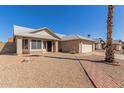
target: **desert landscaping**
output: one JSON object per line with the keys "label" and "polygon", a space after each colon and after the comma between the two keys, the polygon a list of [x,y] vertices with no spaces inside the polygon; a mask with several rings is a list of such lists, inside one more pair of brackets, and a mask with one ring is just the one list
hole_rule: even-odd
{"label": "desert landscaping", "polygon": [[83,70],[80,66],[79,63],[74,60],[63,59],[53,58],[48,57],[50,56],[56,57],[61,55],[61,57],[73,58],[74,57],[67,54],[49,54],[49,56],[48,55],[48,54],[39,55],[39,56],[35,55],[32,56],[28,55],[19,56],[13,55],[0,55],[0,75],[1,73],[0,82],[0,87],[94,87],[88,78]]}
{"label": "desert landscaping", "polygon": [[[89,78],[85,71],[84,70],[81,65],[85,65],[84,62],[91,63],[93,63],[92,64],[91,71],[96,71],[93,73],[96,73],[100,71],[102,71],[108,76],[106,77],[111,77],[117,84],[120,87],[124,87],[124,82],[123,77],[124,77],[123,73],[124,67],[123,60],[116,59],[121,63],[121,66],[115,66],[108,64],[107,64],[100,62],[102,58],[103,60],[104,58],[104,56],[98,55],[98,53],[95,54],[95,51],[94,53],[84,54],[79,54],[59,53],[44,53],[36,55],[31,55],[27,54],[23,55],[0,55],[0,75],[1,73],[0,82],[0,87],[51,87],[79,87],[87,87],[91,88],[95,87],[93,83]],[[98,76],[104,77],[102,73]],[[96,68],[92,68],[94,65],[95,67]],[[81,64],[79,62],[80,59]],[[77,59],[78,57],[79,59],[79,60]],[[94,78],[99,78],[97,77],[96,77]]]}
{"label": "desert landscaping", "polygon": [[[124,39],[122,34],[123,30],[123,26],[120,28],[115,26],[119,26],[114,20],[118,17],[114,13],[115,5],[108,5],[107,7],[103,6],[98,8],[95,6],[93,12],[90,12],[92,8],[88,6],[67,6],[69,7],[61,6],[57,6],[57,11],[55,7],[51,10],[53,6],[47,6],[48,10],[44,6],[40,7],[32,6],[27,6],[31,8],[22,7],[22,11],[26,10],[28,14],[22,13],[18,14],[18,13],[14,11],[21,11],[21,7],[13,6],[11,12],[5,9],[5,15],[10,15],[6,13],[10,12],[10,14],[14,19],[11,24],[5,19],[8,24],[6,27],[7,31],[2,31],[0,46],[0,87],[3,88],[124,88],[124,73],[123,75],[124,67]],[[33,8],[40,9],[47,12],[41,14],[41,11],[36,12]],[[34,13],[36,13],[39,19],[36,20],[35,16],[29,15]],[[58,18],[58,12],[62,12],[60,18]],[[25,17],[22,21],[22,18],[15,18],[19,16],[23,16]],[[52,11],[55,9],[54,15],[48,11]],[[44,25],[44,19],[48,19],[47,21]],[[119,20],[116,22],[123,24]],[[45,15],[40,17],[39,14]],[[86,12],[86,8],[90,10]],[[60,11],[64,8],[64,12]],[[68,11],[65,11],[67,9],[72,9]],[[88,19],[88,15],[92,15]],[[120,7],[116,6],[117,10]],[[57,21],[63,24],[56,23]],[[119,28],[117,33],[116,29]],[[97,15],[93,13],[99,13]],[[26,22],[25,19],[29,19]],[[3,14],[3,19],[5,16]],[[47,22],[50,20],[52,22]],[[114,24],[114,29],[112,28]],[[17,8],[18,10],[14,10]],[[4,32],[9,31],[6,33]]]}

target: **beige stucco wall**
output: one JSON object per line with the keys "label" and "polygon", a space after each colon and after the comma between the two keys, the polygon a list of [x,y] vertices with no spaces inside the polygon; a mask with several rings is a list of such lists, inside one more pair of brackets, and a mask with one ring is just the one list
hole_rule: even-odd
{"label": "beige stucco wall", "polygon": [[[62,49],[62,52],[69,52],[73,51],[78,53],[82,53],[82,44],[89,45],[91,45],[91,49],[92,47],[91,51],[92,49],[91,53],[94,49],[94,45],[95,46],[93,42],[84,40],[70,40],[68,41],[58,41],[60,42],[56,41],[52,41],[54,42],[53,46],[54,45],[52,48],[53,52],[58,52],[58,50]],[[24,38],[20,37],[16,37],[16,42],[17,50],[17,54],[22,54],[23,53],[22,44],[22,39]],[[39,52],[37,53],[41,52],[42,53],[43,52],[43,48],[41,49],[31,49],[31,40],[36,38],[25,38],[29,40],[29,49],[30,53],[34,53]],[[90,49],[86,47],[85,49],[87,50]]]}
{"label": "beige stucco wall", "polygon": [[95,43],[92,43],[93,47],[93,51],[95,51]]}
{"label": "beige stucco wall", "polygon": [[[29,48],[29,53],[33,54],[34,53],[40,53],[47,52],[47,50],[43,48],[43,42],[43,41],[47,41],[47,40],[35,38],[31,38],[20,37],[16,37],[16,46],[17,48],[16,53],[18,54],[22,54],[23,53],[22,44],[22,40],[24,39],[28,39],[29,44],[28,42],[29,46],[28,44]],[[40,49],[32,49],[31,46],[31,41],[32,39],[35,40],[41,40],[41,46],[42,48]],[[52,47],[52,52],[58,52],[58,41],[56,40],[57,41],[52,40],[50,41],[54,42],[54,46],[53,46]],[[53,44],[52,42],[52,46]],[[46,46],[47,48],[47,45]]]}
{"label": "beige stucco wall", "polygon": [[[59,43],[59,50],[62,49],[62,52],[69,52],[74,50],[75,52],[79,53],[83,53],[82,48],[82,44],[87,45],[91,45],[91,51],[92,49],[91,53],[94,49],[95,51],[95,46],[93,42],[85,40],[71,40],[67,41],[61,41],[61,43]],[[85,53],[86,51],[88,52],[90,51],[87,51],[88,49],[89,48],[85,47],[86,50]]]}
{"label": "beige stucco wall", "polygon": [[115,49],[118,51],[120,51],[122,49],[122,45],[120,44],[113,44],[115,45]]}
{"label": "beige stucco wall", "polygon": [[122,50],[122,45],[119,45],[119,50]]}
{"label": "beige stucco wall", "polygon": [[18,54],[22,54],[22,37],[16,37],[16,53]]}
{"label": "beige stucco wall", "polygon": [[55,52],[58,52],[58,48],[59,46],[58,41],[54,41],[55,43],[55,50],[54,48]]}
{"label": "beige stucco wall", "polygon": [[100,43],[95,43],[95,49],[102,49],[102,44]]}
{"label": "beige stucco wall", "polygon": [[62,52],[69,52],[74,51],[78,53],[79,51],[79,40],[69,40],[67,41],[61,41],[59,44],[59,50],[62,49]]}

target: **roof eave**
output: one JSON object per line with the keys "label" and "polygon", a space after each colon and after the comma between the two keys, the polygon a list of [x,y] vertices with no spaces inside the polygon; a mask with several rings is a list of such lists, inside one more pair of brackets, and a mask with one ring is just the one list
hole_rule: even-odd
{"label": "roof eave", "polygon": [[42,39],[55,40],[60,40],[58,39],[53,39],[47,38],[43,38],[32,36],[28,36],[18,35],[14,35],[14,37],[22,37],[35,38]]}
{"label": "roof eave", "polygon": [[84,40],[92,42],[96,42],[92,40],[83,39],[79,38],[80,39],[75,39],[63,40],[60,41],[66,41],[77,40]]}

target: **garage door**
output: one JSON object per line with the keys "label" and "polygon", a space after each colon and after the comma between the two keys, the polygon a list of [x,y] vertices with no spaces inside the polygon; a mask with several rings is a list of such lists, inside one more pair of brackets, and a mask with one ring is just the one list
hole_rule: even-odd
{"label": "garage door", "polygon": [[92,52],[92,45],[86,44],[82,44],[82,53],[85,53]]}

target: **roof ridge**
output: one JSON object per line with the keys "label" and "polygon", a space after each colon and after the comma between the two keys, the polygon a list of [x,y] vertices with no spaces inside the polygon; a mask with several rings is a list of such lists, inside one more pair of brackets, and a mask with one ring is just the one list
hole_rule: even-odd
{"label": "roof ridge", "polygon": [[78,34],[74,34],[80,39],[81,39],[80,35]]}
{"label": "roof ridge", "polygon": [[19,27],[29,29],[36,30],[34,28],[30,28],[25,26],[15,25],[14,23],[13,27]]}
{"label": "roof ridge", "polygon": [[37,30],[48,29],[50,28],[47,27],[42,27],[40,28],[35,29]]}

